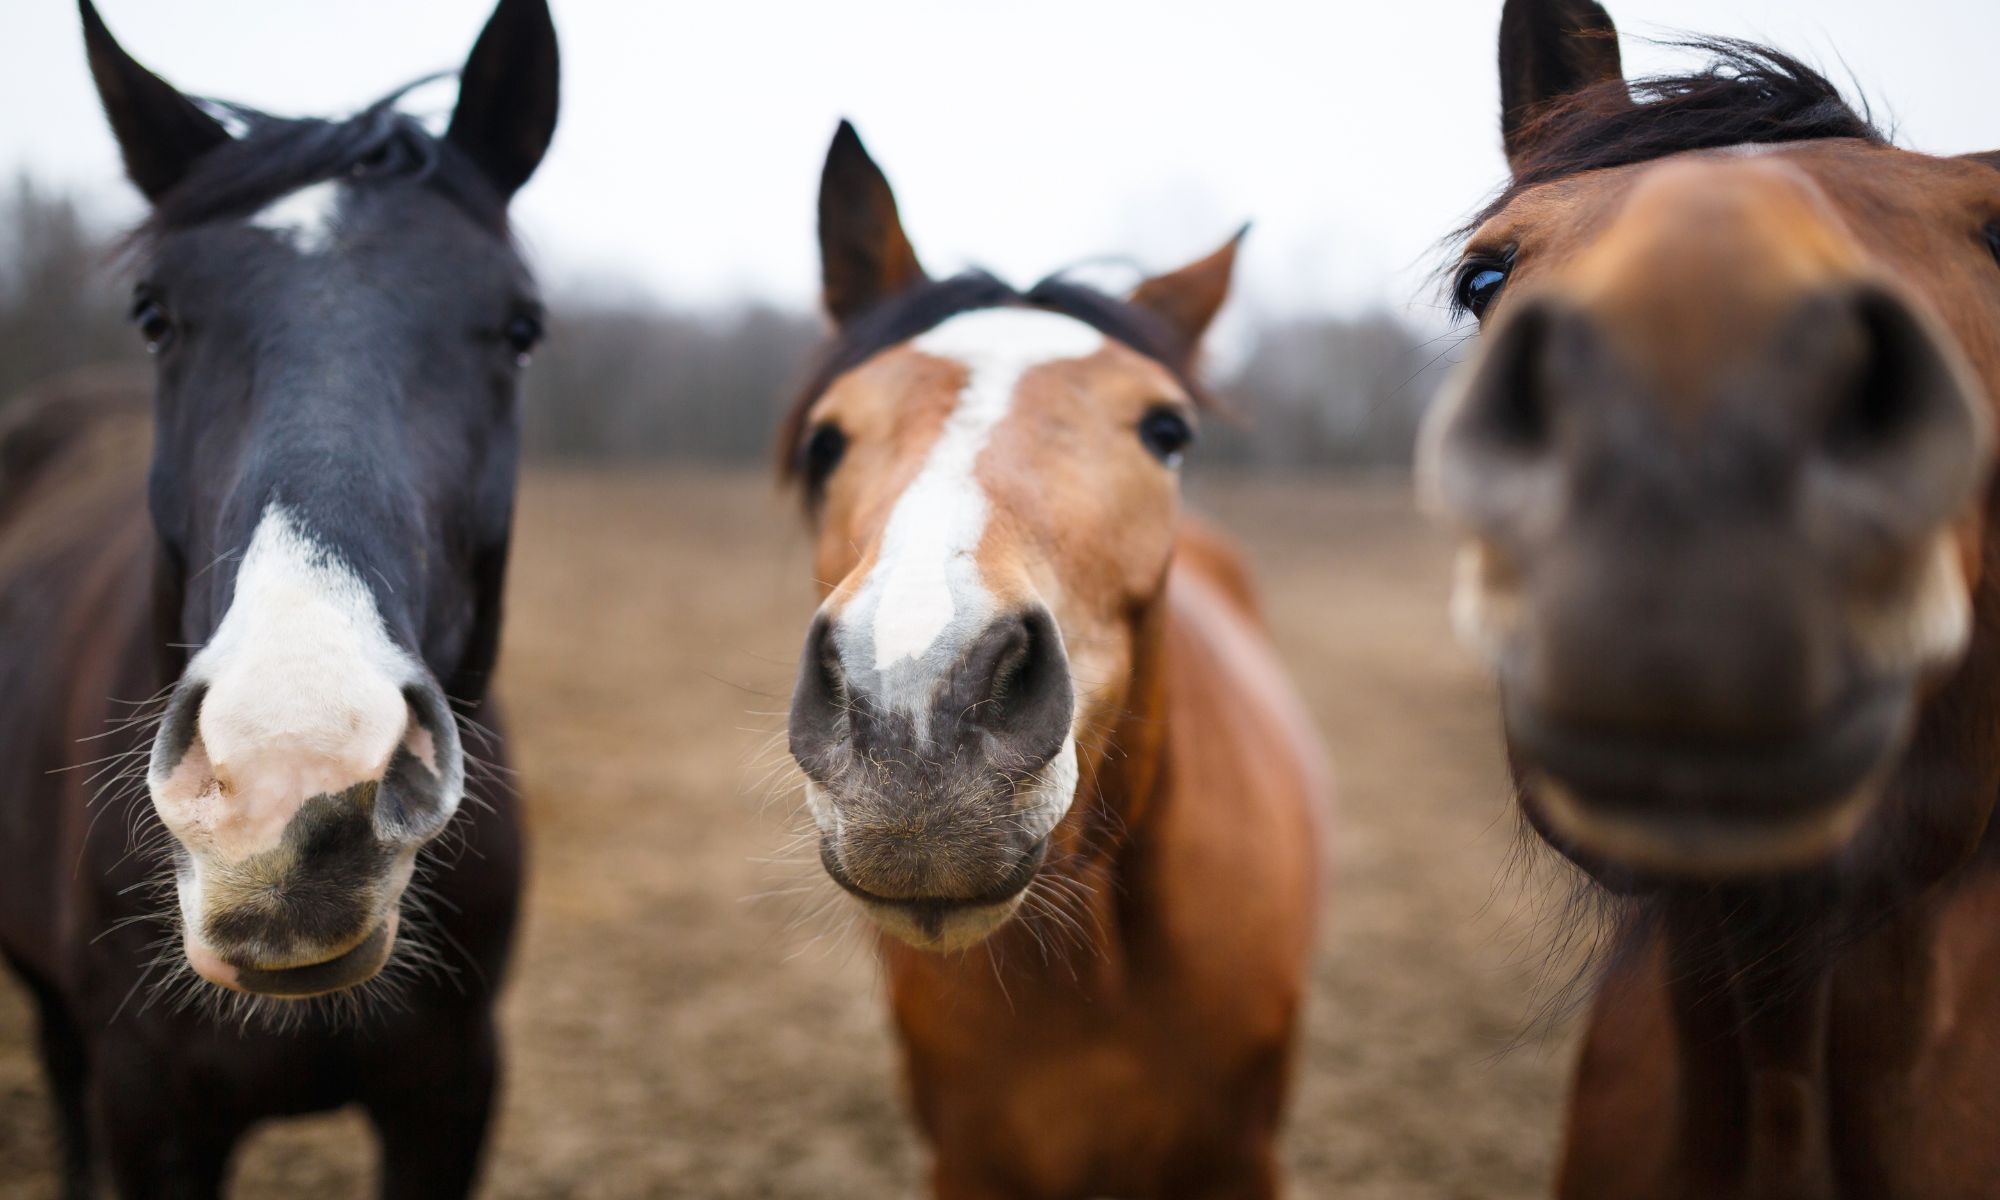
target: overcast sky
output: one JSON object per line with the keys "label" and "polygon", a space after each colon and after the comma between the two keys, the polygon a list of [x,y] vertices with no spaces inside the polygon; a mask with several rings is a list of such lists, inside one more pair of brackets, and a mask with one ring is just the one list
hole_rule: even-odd
{"label": "overcast sky", "polygon": [[[565,64],[563,113],[553,152],[516,204],[517,221],[547,281],[614,286],[689,305],[758,297],[805,305],[816,292],[813,196],[824,147],[840,115],[851,117],[895,184],[914,243],[933,272],[979,262],[1021,283],[1077,260],[1117,254],[1163,268],[1208,251],[1245,218],[1256,221],[1239,286],[1242,309],[1352,311],[1375,303],[1426,306],[1434,242],[1500,180],[1494,47],[1499,0],[1210,0],[1016,0],[1000,3],[553,0]],[[480,0],[99,0],[108,23],[130,52],[181,88],[290,114],[346,112],[412,77],[461,63],[490,7]],[[1628,72],[1678,61],[1635,37],[1687,30],[1764,38],[1858,80],[1907,145],[1941,153],[2000,147],[2000,98],[1992,88],[2000,2],[1978,0],[1610,0],[1625,36]],[[105,221],[127,222],[139,214],[91,91],[74,10],[60,0],[8,0],[0,51],[0,171],[26,170],[78,191]],[[450,87],[425,92],[422,107],[445,112]]]}

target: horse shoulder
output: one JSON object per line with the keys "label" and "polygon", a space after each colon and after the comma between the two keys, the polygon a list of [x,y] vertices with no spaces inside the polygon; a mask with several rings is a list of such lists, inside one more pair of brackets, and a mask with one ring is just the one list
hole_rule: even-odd
{"label": "horse shoulder", "polygon": [[1182,514],[1176,529],[1173,569],[1176,577],[1197,577],[1221,592],[1244,617],[1261,627],[1263,619],[1254,581],[1246,560],[1234,543],[1222,530],[1204,518],[1191,514]]}
{"label": "horse shoulder", "polygon": [[[1184,516],[1166,591],[1165,648],[1173,764],[1189,783],[1212,783],[1244,796],[1245,802],[1285,814],[1287,823],[1310,822],[1316,839],[1332,792],[1331,769],[1315,724],[1267,630],[1249,567],[1234,543],[1207,522]],[[1236,804],[1226,800],[1208,807],[1226,811]]]}
{"label": "horse shoulder", "polygon": [[84,762],[127,749],[124,737],[101,738],[113,713],[110,699],[143,700],[153,685],[135,676],[129,653],[146,624],[150,560],[143,492],[149,440],[145,395],[119,374],[99,371],[66,376],[10,402],[0,418],[0,880],[0,938],[10,954],[47,979],[64,979],[61,930],[88,920],[72,878],[99,878],[92,870],[73,876],[88,850],[99,850],[107,861],[123,857],[127,814],[96,822],[86,804],[100,787],[120,805],[128,798],[129,774],[76,769]]}
{"label": "horse shoulder", "polygon": [[1257,1006],[1246,1029],[1279,1036],[1289,1029],[1317,922],[1324,870],[1323,826],[1330,793],[1330,769],[1311,720],[1258,616],[1248,573],[1235,549],[1207,527],[1191,525],[1183,529],[1166,592],[1164,653],[1167,742],[1154,838],[1158,851],[1150,875],[1173,940],[1215,958],[1216,1004]]}

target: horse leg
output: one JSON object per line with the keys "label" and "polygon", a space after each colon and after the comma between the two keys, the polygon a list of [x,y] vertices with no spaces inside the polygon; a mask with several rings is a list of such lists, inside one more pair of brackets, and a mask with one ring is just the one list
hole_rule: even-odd
{"label": "horse leg", "polygon": [[367,1087],[364,1103],[382,1146],[381,1197],[385,1200],[455,1200],[471,1194],[479,1172],[499,1076],[499,1050],[489,1012],[466,1018],[477,1027],[459,1034],[440,1033],[420,1040],[420,1048],[399,1057]]}
{"label": "horse leg", "polygon": [[84,1039],[66,1003],[49,983],[28,973],[10,958],[16,976],[25,983],[37,1007],[39,1051],[50,1088],[59,1149],[61,1190],[66,1200],[87,1200],[94,1193],[88,1106],[88,1060]]}
{"label": "horse leg", "polygon": [[62,1194],[70,1200],[88,1200],[95,1192],[88,1109],[88,1063],[84,1040],[65,1004],[51,994],[37,997],[40,1008],[39,1048],[52,1093],[61,1158]]}
{"label": "horse leg", "polygon": [[245,1126],[239,1118],[202,1101],[185,1080],[165,1079],[155,1056],[112,1042],[103,1045],[95,1097],[104,1150],[118,1194],[131,1200],[219,1200],[233,1150]]}
{"label": "horse leg", "polygon": [[932,1176],[932,1193],[934,1200],[1045,1200],[1041,1196],[1017,1186],[1012,1186],[975,1165],[940,1155],[934,1166]]}
{"label": "horse leg", "polygon": [[1265,1146],[1231,1156],[1225,1160],[1211,1158],[1203,1162],[1199,1168],[1170,1173],[1160,1192],[1161,1200],[1273,1200],[1281,1194],[1279,1171],[1272,1148]]}

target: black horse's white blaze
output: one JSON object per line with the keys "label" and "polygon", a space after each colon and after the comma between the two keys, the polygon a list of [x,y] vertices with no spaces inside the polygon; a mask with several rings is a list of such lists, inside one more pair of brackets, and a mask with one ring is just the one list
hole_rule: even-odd
{"label": "black horse's white blaze", "polygon": [[[193,657],[155,744],[148,781],[155,809],[186,854],[178,878],[185,947],[199,974],[232,986],[238,973],[208,942],[219,911],[239,927],[261,881],[312,868],[311,856],[375,867],[350,878],[372,881],[375,894],[351,898],[357,927],[325,930],[319,938],[245,939],[265,947],[254,967],[308,965],[345,952],[391,923],[417,846],[450,819],[464,794],[463,757],[447,711],[426,697],[431,687],[424,667],[390,637],[371,589],[281,504],[265,508],[242,560],[231,601],[212,639]],[[302,819],[315,802],[327,811]]]}
{"label": "black horse's white blaze", "polygon": [[299,253],[309,255],[322,253],[333,244],[345,191],[339,180],[323,180],[295,190],[271,202],[251,217],[249,222],[252,226],[270,231],[289,242]]}

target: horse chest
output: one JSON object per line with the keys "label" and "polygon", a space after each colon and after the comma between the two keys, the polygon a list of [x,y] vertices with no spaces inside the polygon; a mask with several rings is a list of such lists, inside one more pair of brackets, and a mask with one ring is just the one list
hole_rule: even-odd
{"label": "horse chest", "polygon": [[1284,1042],[1249,1036],[1247,1023],[1215,1012],[1200,1021],[1158,991],[1163,981],[1139,979],[1117,995],[1088,995],[1064,974],[1065,987],[1051,981],[1015,986],[1011,1007],[997,995],[976,1002],[962,993],[949,1003],[918,1002],[907,990],[899,993],[897,1012],[914,1108],[942,1163],[984,1162],[1049,1195],[1144,1195],[1209,1152],[1210,1144],[1255,1141],[1254,1130],[1276,1110],[1283,1086]]}

